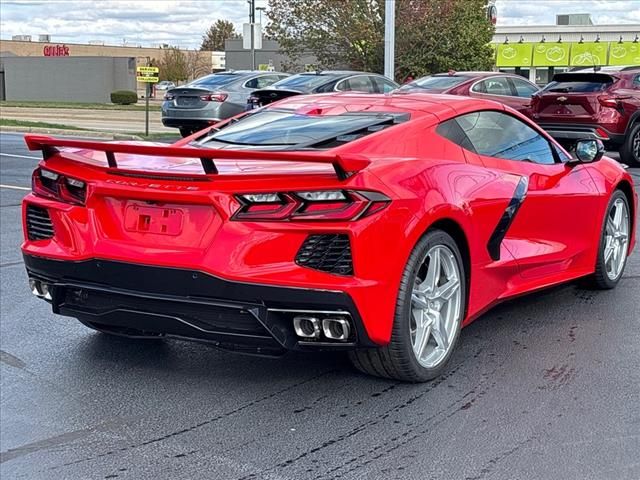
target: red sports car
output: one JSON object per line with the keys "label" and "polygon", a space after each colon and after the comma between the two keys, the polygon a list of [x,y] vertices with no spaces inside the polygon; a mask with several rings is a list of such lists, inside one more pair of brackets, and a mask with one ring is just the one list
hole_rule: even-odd
{"label": "red sports car", "polygon": [[33,174],[33,193],[24,198],[24,257],[33,294],[50,302],[55,313],[75,317],[89,327],[106,333],[146,338],[177,337],[208,342],[230,350],[276,355],[291,350],[347,350],[355,366],[366,373],[409,381],[426,381],[442,373],[463,328],[498,301],[585,276],[598,288],[613,288],[622,276],[626,260],[635,243],[634,226],[638,204],[631,178],[618,163],[603,156],[602,145],[595,139],[579,142],[574,160],[543,130],[503,104],[457,96],[414,94],[395,96],[341,93],[289,98],[217,125],[172,145],[144,143],[105,143],[27,135],[29,149],[42,151],[44,159]]}

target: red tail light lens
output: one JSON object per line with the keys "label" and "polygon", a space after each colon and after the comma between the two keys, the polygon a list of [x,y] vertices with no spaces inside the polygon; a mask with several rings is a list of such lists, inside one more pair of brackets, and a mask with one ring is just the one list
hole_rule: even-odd
{"label": "red tail light lens", "polygon": [[320,191],[285,192],[271,193],[242,194],[236,197],[242,206],[233,216],[233,220],[258,221],[352,221],[368,216],[385,208],[391,202],[388,197],[378,192],[362,191],[324,190]]}
{"label": "red tail light lens", "polygon": [[80,180],[62,175],[47,169],[41,168],[37,168],[32,175],[32,190],[36,195],[68,203],[80,205],[84,205],[86,198],[86,183]]}
{"label": "red tail light lens", "polygon": [[224,93],[218,93],[214,94],[210,94],[202,95],[199,97],[202,101],[206,101],[223,102],[227,99],[228,95]]}
{"label": "red tail light lens", "polygon": [[614,97],[610,97],[606,95],[601,95],[603,96],[598,96],[598,100],[600,104],[604,107],[613,108],[618,108],[619,106],[617,99]]}

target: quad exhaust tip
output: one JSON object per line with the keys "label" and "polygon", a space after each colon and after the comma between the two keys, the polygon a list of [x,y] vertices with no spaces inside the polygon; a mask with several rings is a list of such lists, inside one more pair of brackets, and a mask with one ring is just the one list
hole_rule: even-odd
{"label": "quad exhaust tip", "polygon": [[51,302],[52,298],[52,290],[51,286],[45,283],[35,279],[31,278],[29,280],[29,286],[31,290],[32,294],[39,298],[42,298]]}
{"label": "quad exhaust tip", "polygon": [[297,316],[293,318],[294,329],[297,335],[302,338],[319,338],[321,333],[321,323],[319,318],[306,316]]}
{"label": "quad exhaust tip", "polygon": [[351,326],[349,320],[342,318],[329,317],[325,318],[321,318],[318,316],[295,316],[293,319],[294,330],[297,336],[303,339],[319,339],[323,336],[328,340],[344,342],[350,338],[351,332]]}
{"label": "quad exhaust tip", "polygon": [[340,318],[325,318],[322,322],[322,326],[324,335],[328,338],[332,340],[342,341],[346,341],[349,337],[351,329],[348,321],[344,319]]}

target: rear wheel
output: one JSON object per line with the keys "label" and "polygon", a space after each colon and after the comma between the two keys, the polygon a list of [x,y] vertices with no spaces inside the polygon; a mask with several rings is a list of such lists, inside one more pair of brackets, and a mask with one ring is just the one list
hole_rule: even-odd
{"label": "rear wheel", "polygon": [[591,279],[593,286],[599,289],[611,289],[616,286],[623,274],[627,258],[631,225],[630,211],[627,199],[623,192],[617,189],[612,196],[607,209],[600,241],[596,269]]}
{"label": "rear wheel", "polygon": [[629,133],[626,138],[624,143],[620,150],[620,158],[622,162],[632,167],[640,167],[640,122],[636,122],[630,129]]}
{"label": "rear wheel", "polygon": [[415,247],[406,265],[400,285],[391,340],[387,346],[352,352],[350,356],[356,368],[368,374],[412,382],[422,382],[430,380],[441,374],[454,349],[458,339],[465,307],[465,274],[460,251],[451,236],[440,230],[433,230],[425,235]]}
{"label": "rear wheel", "polygon": [[179,130],[182,137],[187,137],[195,133],[192,129],[184,127],[181,127]]}

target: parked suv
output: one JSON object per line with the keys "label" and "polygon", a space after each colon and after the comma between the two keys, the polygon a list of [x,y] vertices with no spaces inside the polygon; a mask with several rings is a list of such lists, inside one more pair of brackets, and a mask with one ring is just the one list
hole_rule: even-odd
{"label": "parked suv", "polygon": [[186,85],[170,89],[165,95],[162,107],[162,122],[165,126],[179,128],[182,135],[187,136],[209,125],[238,114],[244,111],[248,96],[255,90],[266,87],[289,76],[285,73],[258,71],[227,71],[204,76]]}
{"label": "parked suv", "polygon": [[498,72],[453,72],[442,73],[426,76],[413,81],[404,85],[397,90],[397,94],[408,93],[437,93],[461,95],[496,101],[507,105],[528,116],[532,95],[540,91],[537,86],[521,76],[517,75]]}
{"label": "parked suv", "polygon": [[398,84],[384,76],[372,73],[352,71],[323,71],[297,74],[280,81],[269,87],[254,92],[247,101],[247,110],[257,108],[294,95],[326,93],[337,91],[352,91],[368,93],[388,93],[398,88]]}
{"label": "parked suv", "polygon": [[602,140],[608,149],[619,149],[621,161],[632,166],[640,166],[640,67],[630,67],[617,71],[612,70],[568,72],[555,75],[550,83],[532,99],[532,118],[553,136],[566,146],[571,147],[578,139],[591,138]]}

